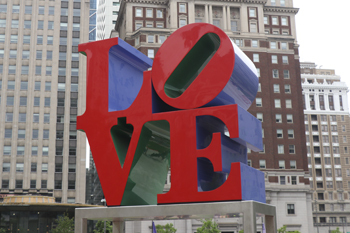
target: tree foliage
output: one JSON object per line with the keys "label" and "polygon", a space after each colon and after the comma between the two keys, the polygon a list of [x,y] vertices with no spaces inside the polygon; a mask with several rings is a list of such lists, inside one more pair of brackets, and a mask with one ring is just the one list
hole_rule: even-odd
{"label": "tree foliage", "polygon": [[156,225],[156,229],[157,233],[176,233],[177,229],[174,228],[172,223],[169,223],[165,225]]}
{"label": "tree foliage", "polygon": [[239,232],[237,233],[244,233],[244,230],[239,230]]}
{"label": "tree foliage", "polygon": [[341,232],[337,226],[336,230],[332,230],[331,233],[341,233]]}
{"label": "tree foliage", "polygon": [[300,233],[300,231],[287,231],[286,228],[288,227],[284,226],[278,229],[278,233]]}
{"label": "tree foliage", "polygon": [[[95,224],[94,231],[92,232],[97,233],[104,233],[104,221],[100,220]],[[112,233],[113,229],[112,225],[110,221],[106,221],[106,233]]]}
{"label": "tree foliage", "polygon": [[218,224],[212,219],[209,219],[205,220],[201,220],[202,224],[203,223],[202,227],[197,228],[197,233],[220,233],[220,230],[218,228]]}
{"label": "tree foliage", "polygon": [[62,216],[59,216],[57,220],[56,221],[57,225],[53,230],[52,228],[51,233],[74,233],[74,216],[73,218],[69,218],[66,214]]}

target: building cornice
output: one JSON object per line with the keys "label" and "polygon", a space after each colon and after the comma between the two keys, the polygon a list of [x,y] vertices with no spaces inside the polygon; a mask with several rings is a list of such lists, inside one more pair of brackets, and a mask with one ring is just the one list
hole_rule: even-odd
{"label": "building cornice", "polygon": [[165,5],[168,4],[169,0],[125,0],[122,2],[133,3],[149,4],[161,5]]}
{"label": "building cornice", "polygon": [[299,10],[299,8],[283,7],[269,6],[265,6],[264,8],[264,12],[271,12],[288,13],[292,13],[297,14]]}

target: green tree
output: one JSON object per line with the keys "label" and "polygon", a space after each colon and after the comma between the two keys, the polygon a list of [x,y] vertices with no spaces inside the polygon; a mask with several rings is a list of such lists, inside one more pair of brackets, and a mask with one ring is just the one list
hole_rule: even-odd
{"label": "green tree", "polygon": [[239,232],[237,233],[244,233],[244,230],[239,230]]}
{"label": "green tree", "polygon": [[278,229],[278,233],[300,233],[300,231],[287,231],[286,228],[288,227],[284,226]]}
{"label": "green tree", "polygon": [[176,233],[177,229],[176,229],[172,226],[174,225],[170,223],[169,225],[169,223],[165,225],[156,225],[156,229],[157,233]]}
{"label": "green tree", "polygon": [[[95,227],[93,228],[95,228],[93,232],[96,233],[104,233],[104,221],[100,220],[95,224]],[[106,233],[112,233],[113,229],[112,230],[112,225],[110,221],[106,221]]]}
{"label": "green tree", "polygon": [[53,230],[52,228],[51,233],[74,233],[74,216],[73,218],[69,218],[68,215],[64,214],[63,216],[59,216],[57,220],[56,221],[57,225]]}
{"label": "green tree", "polygon": [[6,233],[6,229],[4,228],[0,228],[0,233]]}
{"label": "green tree", "polygon": [[331,233],[341,233],[341,232],[337,226],[336,230],[332,230]]}
{"label": "green tree", "polygon": [[197,228],[197,233],[220,233],[220,230],[218,228],[218,224],[212,219],[209,219],[205,220],[201,220],[202,224],[203,223],[202,227]]}

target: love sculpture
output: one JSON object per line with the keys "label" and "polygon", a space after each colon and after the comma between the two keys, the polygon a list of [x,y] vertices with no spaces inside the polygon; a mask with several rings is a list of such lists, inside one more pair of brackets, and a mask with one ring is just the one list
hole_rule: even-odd
{"label": "love sculpture", "polygon": [[[104,194],[108,206],[131,205],[150,205],[174,203],[251,200],[265,203],[265,186],[263,173],[247,165],[247,148],[257,151],[262,150],[262,137],[261,122],[246,111],[254,100],[258,89],[258,78],[255,66],[221,29],[209,24],[196,23],[182,27],[169,36],[159,49],[153,61],[119,38],[115,38],[79,45],[79,51],[87,56],[87,89],[86,110],[84,114],[78,117],[77,127],[86,133]],[[171,188],[167,193],[163,193],[165,182],[171,167]]]}

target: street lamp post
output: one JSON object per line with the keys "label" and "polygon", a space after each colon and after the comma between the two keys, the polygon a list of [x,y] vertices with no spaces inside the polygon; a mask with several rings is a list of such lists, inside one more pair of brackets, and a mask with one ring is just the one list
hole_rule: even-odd
{"label": "street lamp post", "polygon": [[[106,220],[104,220],[104,233],[106,233]],[[105,204],[103,205],[106,206],[106,199],[102,199],[101,202]]]}

